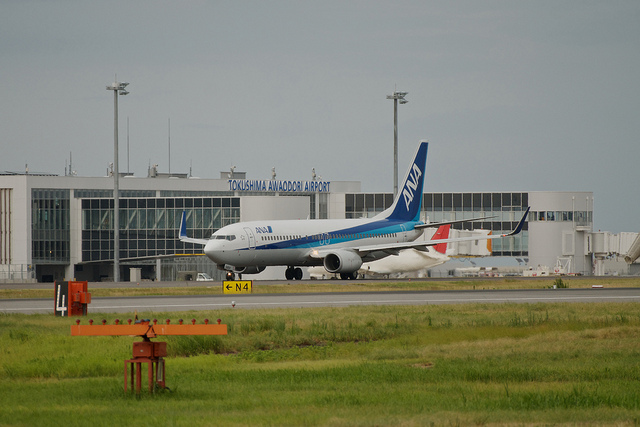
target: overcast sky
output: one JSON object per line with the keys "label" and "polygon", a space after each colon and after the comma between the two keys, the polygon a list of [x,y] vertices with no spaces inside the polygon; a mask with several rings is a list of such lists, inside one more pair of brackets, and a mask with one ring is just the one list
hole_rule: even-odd
{"label": "overcast sky", "polygon": [[0,142],[0,170],[42,172],[64,173],[71,152],[74,169],[82,176],[104,176],[113,157],[113,94],[105,88],[115,80],[130,82],[129,95],[120,98],[120,171],[127,171],[126,122],[129,117],[130,171],[146,177],[148,164],[159,164],[159,172],[169,172],[169,118],[171,125],[171,171],[212,179],[234,164],[251,179],[269,179],[275,166],[278,179],[310,179],[312,167],[327,181],[362,181],[362,191],[393,191],[393,101],[385,99],[396,90],[407,91],[408,104],[399,106],[399,167],[401,179],[420,139],[430,140],[425,191],[594,191],[596,230],[640,232],[640,166],[640,1],[626,1],[234,1],[51,1],[5,0],[0,2]]}

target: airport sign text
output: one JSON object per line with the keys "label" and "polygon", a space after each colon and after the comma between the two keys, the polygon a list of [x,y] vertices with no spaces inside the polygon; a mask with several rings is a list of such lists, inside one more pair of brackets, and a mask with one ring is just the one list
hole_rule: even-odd
{"label": "airport sign text", "polygon": [[229,179],[229,191],[256,192],[283,192],[287,193],[300,192],[309,192],[313,193],[322,192],[330,192],[330,181],[309,181],[293,180],[289,181],[283,180],[251,180]]}

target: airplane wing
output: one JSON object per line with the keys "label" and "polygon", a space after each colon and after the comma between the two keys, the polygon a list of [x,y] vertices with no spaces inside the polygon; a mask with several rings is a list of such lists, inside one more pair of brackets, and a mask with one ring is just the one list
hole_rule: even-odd
{"label": "airplane wing", "polygon": [[397,255],[399,250],[411,248],[421,251],[426,251],[428,246],[434,246],[443,243],[449,243],[467,241],[487,240],[512,236],[520,233],[526,220],[530,207],[528,207],[515,229],[509,233],[496,235],[477,236],[453,238],[441,239],[425,241],[417,241],[392,244],[369,245],[351,248],[361,256],[364,256],[368,253],[378,251],[386,252],[392,255]]}
{"label": "airplane wing", "polygon": [[187,236],[186,227],[186,211],[183,211],[181,218],[179,236],[179,240],[184,242],[191,243],[206,245],[208,241],[208,239],[191,238]]}
{"label": "airplane wing", "polygon": [[415,229],[432,228],[436,228],[445,225],[461,223],[478,221],[488,219],[494,218],[497,216],[490,216],[486,217],[481,217],[468,219],[449,221],[433,223],[419,224],[414,227]]}

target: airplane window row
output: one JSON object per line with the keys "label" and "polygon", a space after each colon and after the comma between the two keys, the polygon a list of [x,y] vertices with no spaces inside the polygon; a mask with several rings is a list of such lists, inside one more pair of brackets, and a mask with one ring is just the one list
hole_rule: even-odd
{"label": "airplane window row", "polygon": [[298,239],[302,237],[302,236],[295,235],[293,236],[261,236],[262,241],[263,240],[276,241],[283,240],[287,240]]}
{"label": "airplane window row", "polygon": [[382,238],[386,238],[390,237],[395,238],[397,235],[397,233],[380,234],[380,235],[376,234],[364,233],[362,234],[334,234],[328,235],[328,238]]}
{"label": "airplane window row", "polygon": [[[325,235],[314,235],[310,237],[313,240],[323,240],[329,238],[329,239],[342,238],[393,238],[397,237],[397,233],[391,233],[378,235],[374,234],[332,234],[324,236]],[[261,240],[274,241],[288,240],[299,239],[303,236],[294,235],[296,236],[291,236],[261,236]],[[220,238],[223,236],[219,236],[216,238]]]}

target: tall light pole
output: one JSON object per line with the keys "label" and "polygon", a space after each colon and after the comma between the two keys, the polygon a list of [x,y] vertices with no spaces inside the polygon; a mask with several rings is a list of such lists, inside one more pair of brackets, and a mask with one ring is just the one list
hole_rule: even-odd
{"label": "tall light pole", "polygon": [[107,86],[106,89],[114,92],[114,168],[113,172],[114,178],[114,275],[114,282],[120,282],[119,243],[119,178],[118,155],[118,95],[126,95],[129,93],[125,88],[129,83],[116,81],[111,86]]}
{"label": "tall light pole", "polygon": [[387,99],[394,99],[394,200],[398,192],[398,139],[397,112],[398,100],[402,104],[406,104],[408,101],[403,98],[409,93],[407,92],[400,92],[396,91],[391,95],[387,95]]}

